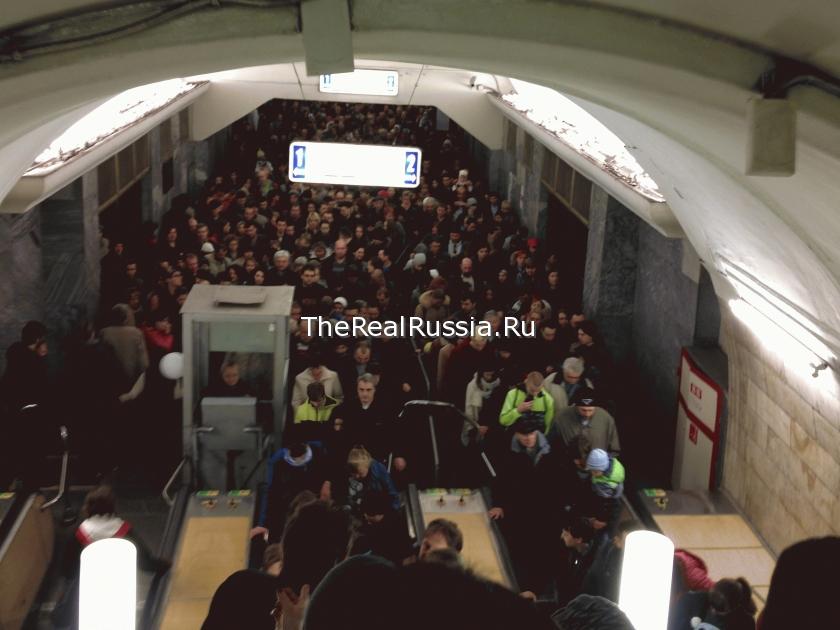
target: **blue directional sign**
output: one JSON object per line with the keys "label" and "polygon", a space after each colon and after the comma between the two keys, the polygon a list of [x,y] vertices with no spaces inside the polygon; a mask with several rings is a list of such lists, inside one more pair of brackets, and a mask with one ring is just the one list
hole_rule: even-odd
{"label": "blue directional sign", "polygon": [[292,156],[291,173],[291,178],[293,181],[304,180],[306,176],[307,146],[297,143],[293,143],[290,152]]}
{"label": "blue directional sign", "polygon": [[412,186],[416,186],[418,183],[419,159],[419,152],[415,150],[408,150],[405,154],[405,175],[404,184]]}

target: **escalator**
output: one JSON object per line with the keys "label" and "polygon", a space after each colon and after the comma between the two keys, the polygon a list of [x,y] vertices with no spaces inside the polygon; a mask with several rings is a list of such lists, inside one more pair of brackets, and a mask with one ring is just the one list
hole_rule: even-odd
{"label": "escalator", "polygon": [[253,520],[257,497],[249,490],[241,490],[224,493],[217,490],[190,491],[189,487],[184,487],[175,497],[162,544],[161,555],[173,559],[172,568],[153,582],[146,604],[143,627],[170,630],[185,628],[199,628],[205,618],[213,595],[220,584],[232,573],[247,568],[250,548],[249,534]]}
{"label": "escalator", "polygon": [[418,538],[421,539],[426,526],[434,519],[443,518],[456,523],[463,534],[464,544],[461,554],[464,564],[481,577],[503,585],[511,590],[518,591],[517,582],[506,546],[496,523],[488,518],[489,500],[486,490],[457,489],[453,490],[437,489],[419,490],[413,485],[409,487],[407,504],[411,521]]}
{"label": "escalator", "polygon": [[60,502],[65,495],[69,460],[68,435],[67,429],[62,426],[59,430],[63,451],[61,458],[61,473],[56,496],[48,501],[40,491],[26,492],[0,492],[0,627],[4,630],[17,630],[23,626],[38,595],[53,558],[55,537],[55,521],[51,508]]}

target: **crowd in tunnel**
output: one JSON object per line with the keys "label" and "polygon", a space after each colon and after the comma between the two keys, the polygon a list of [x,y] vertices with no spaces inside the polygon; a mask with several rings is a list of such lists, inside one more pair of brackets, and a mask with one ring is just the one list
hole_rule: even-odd
{"label": "crowd in tunnel", "polygon": [[[203,628],[330,628],[427,627],[447,616],[443,627],[633,628],[617,607],[623,539],[638,526],[623,510],[624,482],[616,388],[619,376],[594,321],[587,319],[559,252],[530,233],[504,195],[491,189],[471,161],[463,134],[455,124],[438,131],[434,108],[274,100],[233,126],[226,159],[194,197],[178,196],[157,225],[147,224],[141,232],[105,232],[108,250],[101,263],[101,306],[97,324],[86,327],[61,379],[61,390],[86,411],[82,450],[95,459],[89,469],[112,481],[112,469],[137,450],[111,418],[142,417],[173,392],[156,368],[163,355],[182,349],[180,309],[193,285],[293,286],[287,423],[282,446],[268,459],[266,488],[252,534],[254,547],[265,547],[264,570],[234,573],[218,590]],[[431,522],[418,542],[408,538],[400,512],[400,490],[427,481],[429,455],[398,412],[414,398],[449,402],[464,414],[454,431],[444,434],[448,481],[465,485],[490,484],[489,518],[499,526],[512,558],[520,592],[513,593],[472,573],[461,559],[462,533],[449,521]],[[293,183],[289,180],[288,147],[295,140],[415,146],[423,150],[420,185],[404,190]],[[687,629],[695,618],[721,629],[755,628],[749,583],[742,579],[711,582],[701,559],[686,551],[676,554],[672,629]],[[28,403],[51,404],[43,358],[47,351],[44,327],[32,323],[9,353],[2,394],[11,414]],[[485,322],[484,331],[461,335],[455,326],[425,336],[357,338],[323,336],[311,320],[385,322],[410,315],[436,323]],[[249,373],[247,356],[224,356],[205,394],[224,397],[262,394],[259,378]],[[516,320],[534,336],[503,335],[505,318]],[[493,462],[494,476],[477,464],[479,451]],[[80,386],[80,365],[95,385]]]}

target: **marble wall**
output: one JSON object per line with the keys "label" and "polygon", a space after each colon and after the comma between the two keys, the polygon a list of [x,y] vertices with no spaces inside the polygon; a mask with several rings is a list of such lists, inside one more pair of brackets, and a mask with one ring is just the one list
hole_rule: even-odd
{"label": "marble wall", "polygon": [[22,327],[29,320],[42,320],[44,316],[44,282],[42,272],[42,253],[40,220],[41,212],[38,206],[23,214],[0,214],[0,268],[2,275],[0,282],[0,374],[5,368],[5,350],[13,343],[19,340]]}
{"label": "marble wall", "polygon": [[675,416],[676,410],[678,381],[677,376],[681,348],[693,344],[697,306],[698,284],[683,272],[682,265],[684,240],[665,238],[644,222],[640,222],[638,237],[638,268],[635,281],[635,305],[632,334],[637,367],[642,380],[648,384],[658,408],[664,413]]}
{"label": "marble wall", "polygon": [[602,189],[594,185],[591,200],[590,217],[583,296],[583,304],[586,315],[596,321],[614,360],[621,366],[633,361],[634,348],[632,331],[634,323],[636,292],[636,277],[639,264],[638,255],[639,234],[641,221]]}
{"label": "marble wall", "polygon": [[[101,257],[104,253],[100,248],[97,170],[93,169],[35,207],[20,215],[0,215],[0,268],[4,272],[0,284],[0,374],[5,368],[5,349],[19,338],[20,329],[30,318],[42,321],[49,327],[51,346],[50,358],[54,368],[61,362],[62,340],[84,321],[93,321],[98,307]],[[164,194],[162,190],[160,143],[160,127],[150,131],[150,169],[141,186],[144,219],[158,220],[175,195],[195,190],[203,184],[206,176],[221,159],[229,135],[226,129],[201,142],[176,143],[174,151],[174,176],[172,189]],[[172,137],[179,138],[179,116],[172,118]]]}

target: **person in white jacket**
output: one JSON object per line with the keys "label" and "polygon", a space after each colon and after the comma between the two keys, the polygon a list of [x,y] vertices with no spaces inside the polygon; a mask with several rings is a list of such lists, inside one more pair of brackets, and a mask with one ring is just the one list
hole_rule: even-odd
{"label": "person in white jacket", "polygon": [[319,382],[323,384],[326,395],[334,399],[340,403],[343,399],[343,393],[339,378],[336,372],[329,369],[323,365],[320,357],[312,357],[309,362],[307,368],[300,373],[296,375],[293,389],[292,400],[292,406],[295,408],[304,403],[307,398],[307,387],[310,383]]}
{"label": "person in white jacket", "polygon": [[[495,369],[489,368],[477,372],[467,385],[465,397],[464,411],[467,418],[480,425],[479,430],[480,436],[484,437],[489,429],[489,425],[481,423],[480,418],[482,408],[493,392],[500,385],[500,379]],[[468,444],[471,432],[476,430],[474,425],[465,421],[462,432],[462,441],[464,445]]]}

